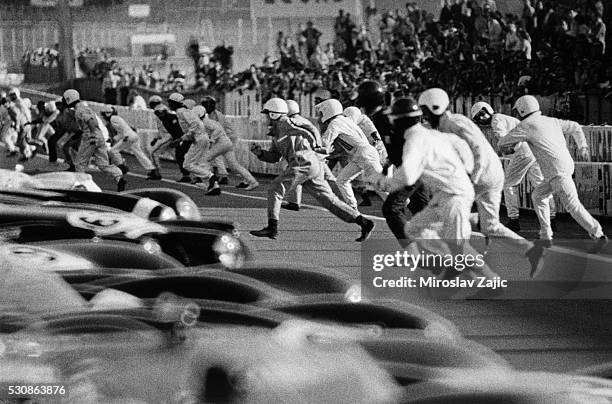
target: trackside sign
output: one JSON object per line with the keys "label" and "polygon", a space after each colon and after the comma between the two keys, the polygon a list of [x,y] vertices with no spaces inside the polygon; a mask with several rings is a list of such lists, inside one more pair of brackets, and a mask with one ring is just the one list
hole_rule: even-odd
{"label": "trackside sign", "polygon": [[251,10],[254,17],[266,18],[269,17],[290,17],[294,18],[305,17],[335,17],[341,9],[354,15],[361,14],[360,4],[360,0],[251,0]]}
{"label": "trackside sign", "polygon": [[[31,0],[31,5],[37,7],[53,7],[57,6],[58,1],[56,0]],[[69,5],[72,7],[79,7],[83,6],[83,4],[84,0],[69,0]]]}

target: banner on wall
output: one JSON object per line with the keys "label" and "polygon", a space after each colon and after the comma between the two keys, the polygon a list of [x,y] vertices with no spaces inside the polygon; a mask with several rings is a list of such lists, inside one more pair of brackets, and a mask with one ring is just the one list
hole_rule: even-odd
{"label": "banner on wall", "polygon": [[361,0],[251,0],[251,16],[261,18],[274,18],[283,17],[281,18],[335,17],[341,9],[355,16],[360,16],[362,12],[361,7]]}
{"label": "banner on wall", "polygon": [[[56,0],[31,0],[31,5],[37,7],[54,7],[57,5],[58,1]],[[83,0],[69,0],[69,6],[74,7],[79,7],[83,6]]]}

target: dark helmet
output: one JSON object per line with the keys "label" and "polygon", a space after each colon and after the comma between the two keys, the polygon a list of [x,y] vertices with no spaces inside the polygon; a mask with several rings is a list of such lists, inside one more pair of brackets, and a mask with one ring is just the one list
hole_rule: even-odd
{"label": "dark helmet", "polygon": [[373,108],[379,106],[384,105],[385,101],[385,92],[379,82],[368,80],[363,82],[358,86],[357,91],[357,95],[356,100],[357,106],[368,108]]}
{"label": "dark helmet", "polygon": [[391,108],[386,111],[386,114],[395,119],[398,119],[406,117],[414,118],[419,117],[423,115],[422,111],[417,102],[414,98],[399,98],[393,104]]}
{"label": "dark helmet", "polygon": [[208,114],[212,112],[216,109],[217,101],[214,97],[210,96],[207,96],[202,99],[201,104],[206,110]]}

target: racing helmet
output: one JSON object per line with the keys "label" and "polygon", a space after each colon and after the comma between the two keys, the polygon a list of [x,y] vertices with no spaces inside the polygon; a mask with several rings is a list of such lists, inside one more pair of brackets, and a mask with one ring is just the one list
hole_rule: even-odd
{"label": "racing helmet", "polygon": [[11,87],[9,90],[8,94],[9,98],[13,99],[13,100],[21,98],[20,97],[20,91],[19,89],[15,87]]}
{"label": "racing helmet", "polygon": [[148,104],[151,109],[154,109],[155,107],[163,102],[162,98],[158,95],[154,95],[150,97],[148,101]]}
{"label": "racing helmet", "polygon": [[186,108],[191,109],[192,109],[198,104],[192,99],[184,99],[183,104]]}
{"label": "racing helmet", "polygon": [[494,111],[490,104],[481,101],[474,104],[471,109],[470,114],[471,119],[476,123],[480,125],[485,125],[489,124],[494,113]]}
{"label": "racing helmet", "polygon": [[359,122],[362,116],[361,110],[358,107],[352,106],[345,108],[343,115],[349,118],[356,123]]}
{"label": "racing helmet", "polygon": [[200,105],[197,105],[192,108],[193,113],[197,115],[199,119],[202,119],[206,117],[207,115],[207,111],[204,106]]}
{"label": "racing helmet", "polygon": [[63,98],[67,106],[71,106],[73,104],[79,101],[80,101],[80,95],[78,91],[73,89],[67,89],[63,94]]}
{"label": "racing helmet", "polygon": [[272,98],[265,103],[261,112],[268,115],[271,120],[276,120],[280,119],[282,115],[288,115],[289,112],[287,103],[283,99],[279,98]]}
{"label": "racing helmet", "polygon": [[432,115],[438,116],[442,115],[448,108],[450,104],[450,100],[447,92],[442,89],[438,88],[432,88],[423,92],[420,96],[418,100],[418,104],[421,108],[426,107]]}
{"label": "racing helmet", "polygon": [[300,113],[300,107],[298,103],[294,100],[286,100],[287,105],[288,109],[288,116],[292,116],[296,115]]}
{"label": "racing helmet", "polygon": [[371,80],[366,80],[359,85],[357,89],[357,94],[355,98],[357,106],[368,108],[372,108],[386,104],[385,103],[385,92],[383,88],[379,82]]}
{"label": "racing helmet", "polygon": [[114,115],[117,115],[117,111],[115,107],[111,106],[105,106],[100,112],[100,113],[104,118],[109,119]]}
{"label": "racing helmet", "polygon": [[392,104],[391,108],[386,110],[386,114],[393,118],[393,119],[397,119],[406,117],[415,118],[419,117],[423,115],[423,113],[417,102],[414,98],[405,98],[399,98]]}
{"label": "racing helmet", "polygon": [[533,96],[529,95],[525,95],[517,99],[513,109],[516,109],[520,117],[524,118],[536,112],[540,111],[540,106],[538,100]]}
{"label": "racing helmet", "polygon": [[471,113],[470,115],[473,120],[479,112],[480,113],[483,109],[484,110],[489,114],[491,115],[495,112],[494,111],[490,104],[489,104],[485,102],[481,101],[474,104],[471,109]]}
{"label": "racing helmet", "polygon": [[45,111],[49,114],[51,114],[57,111],[58,110],[57,105],[55,101],[48,101],[50,102],[46,102],[44,107]]}
{"label": "racing helmet", "polygon": [[335,99],[330,99],[325,101],[318,105],[317,111],[320,122],[325,123],[329,121],[335,117],[343,114],[344,110],[339,100]]}
{"label": "racing helmet", "polygon": [[170,94],[169,98],[167,99],[170,101],[178,103],[183,103],[183,102],[185,99],[183,95],[177,92]]}
{"label": "racing helmet", "polygon": [[213,112],[216,108],[217,100],[212,96],[207,96],[202,99],[201,104],[206,110],[208,114],[209,113]]}

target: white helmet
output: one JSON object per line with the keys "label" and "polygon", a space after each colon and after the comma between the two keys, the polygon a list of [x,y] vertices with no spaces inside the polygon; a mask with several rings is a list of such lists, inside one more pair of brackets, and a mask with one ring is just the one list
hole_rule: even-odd
{"label": "white helmet", "polygon": [[450,100],[448,94],[443,89],[437,88],[432,88],[423,92],[418,99],[418,103],[420,107],[426,106],[430,112],[435,115],[439,116],[443,114],[448,108],[450,104]]}
{"label": "white helmet", "polygon": [[14,87],[13,87],[9,89],[8,95],[14,95],[18,100],[20,97],[20,90],[18,88]]}
{"label": "white helmet", "polygon": [[148,103],[148,104],[150,108],[152,103],[153,105],[153,107],[163,103],[163,99],[158,95],[154,95],[149,98]]}
{"label": "white helmet", "polygon": [[191,109],[192,109],[197,105],[196,101],[195,101],[191,99],[185,99],[183,102],[183,104],[186,108]]}
{"label": "white helmet", "polygon": [[516,109],[520,117],[523,118],[535,112],[540,111],[540,106],[538,100],[534,96],[526,95],[519,98],[514,105],[514,109]]}
{"label": "white helmet", "polygon": [[291,116],[296,115],[300,113],[300,108],[299,104],[296,101],[292,100],[286,100],[286,102],[288,109],[288,116]]}
{"label": "white helmet", "polygon": [[63,97],[65,101],[66,105],[70,106],[72,104],[78,101],[80,101],[80,95],[78,91],[73,89],[68,89],[63,93]]}
{"label": "white helmet", "polygon": [[494,111],[490,104],[481,101],[476,103],[472,106],[470,114],[472,120],[473,119],[474,119],[478,113],[479,113],[484,109],[489,115],[493,115]]}
{"label": "white helmet", "polygon": [[288,115],[289,111],[287,103],[283,99],[279,98],[272,98],[265,103],[261,112],[269,115],[270,119],[274,120],[278,120],[282,115]]}
{"label": "white helmet", "polygon": [[207,113],[206,109],[202,106],[201,105],[197,105],[192,108],[193,113],[197,115],[199,117],[197,118],[203,119],[205,116],[206,118]]}
{"label": "white helmet", "polygon": [[181,94],[176,92],[171,94],[170,95],[168,99],[170,100],[168,101],[172,101],[178,103],[182,103],[184,100],[184,96]]}
{"label": "white helmet", "polygon": [[51,114],[57,111],[57,106],[55,101],[50,101],[45,103],[45,111],[50,114]]}
{"label": "white helmet", "polygon": [[362,113],[360,109],[354,106],[350,106],[345,109],[343,113],[345,116],[349,118],[356,123],[358,123],[362,117]]}
{"label": "white helmet", "polygon": [[343,115],[343,109],[342,105],[339,100],[335,99],[328,99],[317,105],[317,111],[320,122],[324,123],[339,115]]}

